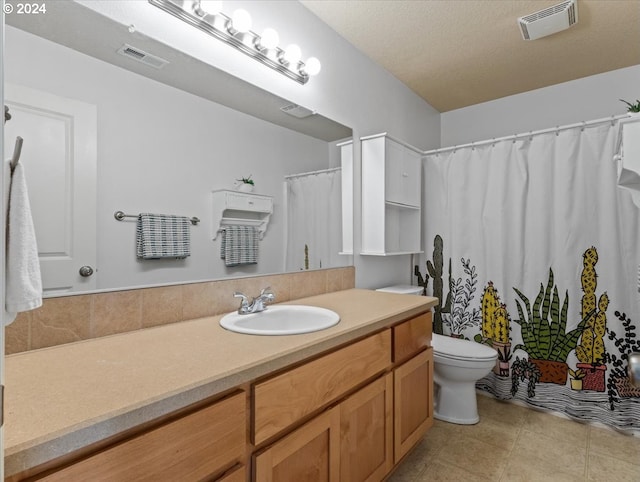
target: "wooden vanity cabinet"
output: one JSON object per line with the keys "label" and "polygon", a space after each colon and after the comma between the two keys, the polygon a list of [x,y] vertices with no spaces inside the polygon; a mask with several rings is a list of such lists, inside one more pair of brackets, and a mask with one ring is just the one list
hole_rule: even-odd
{"label": "wooden vanity cabinet", "polygon": [[[254,458],[254,478],[256,482],[294,481],[319,481],[372,482],[382,480],[421,438],[433,423],[432,388],[433,371],[431,341],[432,314],[425,313],[348,346],[254,385],[254,441],[258,446],[325,407],[316,417],[258,451]],[[361,386],[377,374],[378,378]]]}
{"label": "wooden vanity cabinet", "polygon": [[393,327],[394,365],[393,373],[394,383],[394,463],[398,463],[421,438],[433,424],[433,351],[430,347],[432,332],[432,313],[428,312]]}
{"label": "wooden vanity cabinet", "polygon": [[239,392],[213,404],[141,434],[37,480],[68,482],[73,481],[168,481],[211,480],[216,474],[223,475],[222,480],[230,482],[246,478],[243,467],[239,467],[225,475],[224,471],[236,465],[244,464],[246,454],[246,392]]}
{"label": "wooden vanity cabinet", "polygon": [[221,482],[291,482],[376,482],[382,480],[421,438],[433,422],[432,385],[431,313],[425,313],[400,323],[241,387],[228,396],[163,419],[150,428],[142,428],[125,439],[92,453],[79,454],[76,460],[70,458],[64,467],[38,475],[34,479],[50,481],[188,481],[215,480]]}

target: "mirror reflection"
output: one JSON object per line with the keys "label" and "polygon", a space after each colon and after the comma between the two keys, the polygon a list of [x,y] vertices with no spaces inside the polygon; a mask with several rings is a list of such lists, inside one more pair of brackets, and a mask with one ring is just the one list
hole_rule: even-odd
{"label": "mirror reflection", "polygon": [[[25,138],[21,161],[26,171],[43,275],[45,296],[177,283],[348,265],[351,258],[338,255],[341,240],[340,175],[337,141],[350,137],[352,130],[315,113],[301,119],[281,111],[291,103],[258,89],[105,18],[74,2],[53,2],[48,6],[46,22],[34,16],[7,16],[5,51],[5,99],[13,118],[5,126],[7,158],[17,135]],[[219,211],[213,192],[228,191],[238,203],[270,202],[272,206],[267,227],[258,243],[256,258],[247,264],[228,263],[222,258]],[[189,226],[189,256],[146,259],[137,256],[137,213],[197,217],[201,222]],[[125,44],[169,62],[160,69],[117,53]],[[223,216],[232,219],[253,219],[260,214],[232,203]],[[118,210],[129,216],[119,221],[113,215]]]}

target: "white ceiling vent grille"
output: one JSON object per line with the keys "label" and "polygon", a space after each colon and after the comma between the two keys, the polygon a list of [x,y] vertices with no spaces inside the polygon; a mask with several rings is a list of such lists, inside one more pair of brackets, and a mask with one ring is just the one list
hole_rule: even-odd
{"label": "white ceiling vent grille", "polygon": [[279,108],[285,113],[300,119],[308,117],[312,115],[316,114],[316,112],[296,104],[292,104]]}
{"label": "white ceiling vent grille", "polygon": [[547,36],[561,31],[567,29],[577,23],[578,19],[576,0],[569,0],[539,11],[532,14],[521,17],[518,20],[522,35],[525,40],[533,40]]}
{"label": "white ceiling vent grille", "polygon": [[135,47],[133,47],[127,44],[125,44],[116,52],[124,56],[143,63],[152,67],[159,69],[169,63],[168,61],[159,57],[155,56]]}

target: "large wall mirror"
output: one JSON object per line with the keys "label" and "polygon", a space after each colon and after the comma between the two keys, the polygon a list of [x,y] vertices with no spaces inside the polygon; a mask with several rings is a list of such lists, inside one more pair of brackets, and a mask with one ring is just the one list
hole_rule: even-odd
{"label": "large wall mirror", "polygon": [[[14,118],[5,126],[7,157],[13,149],[12,141],[17,135],[25,138],[21,160],[26,171],[47,296],[188,282],[349,265],[352,259],[337,254],[340,249],[340,175],[337,143],[351,136],[351,129],[318,114],[299,119],[281,110],[290,103],[149,38],[127,26],[118,24],[73,1],[48,2],[46,15],[6,15],[5,72],[5,95]],[[250,176],[255,183],[255,193],[273,197],[274,212],[259,248],[258,264],[228,268],[220,257],[220,235],[214,241],[212,190],[233,189],[237,179]],[[132,215],[145,212],[199,217],[201,222],[191,227],[191,255],[185,259],[140,260],[136,256],[136,218],[114,219],[116,210]],[[157,64],[156,57],[168,62],[160,68],[121,54],[124,46],[150,55],[151,64]],[[84,277],[79,274],[81,266],[92,266],[95,274]],[[329,170],[319,174],[300,176],[296,174]]]}

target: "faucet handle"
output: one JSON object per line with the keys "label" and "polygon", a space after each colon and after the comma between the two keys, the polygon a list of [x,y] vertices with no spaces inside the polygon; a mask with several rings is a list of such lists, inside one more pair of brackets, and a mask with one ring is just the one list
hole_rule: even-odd
{"label": "faucet handle", "polygon": [[234,292],[233,296],[237,298],[241,298],[241,302],[238,311],[239,314],[246,313],[249,307],[249,300],[247,296],[240,292],[236,291],[237,292]]}
{"label": "faucet handle", "polygon": [[275,299],[275,295],[271,289],[271,287],[265,287],[267,288],[262,289],[260,294],[260,298],[262,298],[267,301],[273,302]]}

